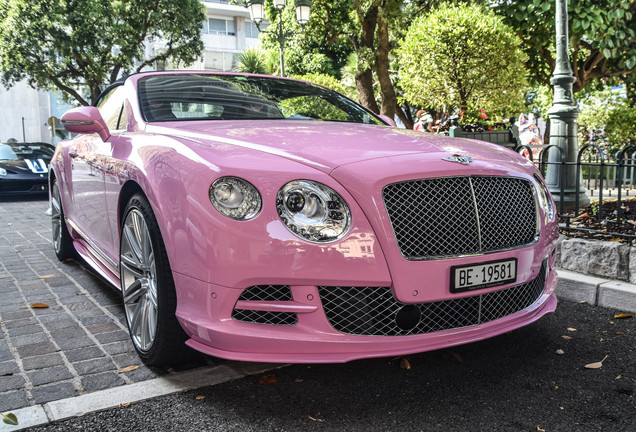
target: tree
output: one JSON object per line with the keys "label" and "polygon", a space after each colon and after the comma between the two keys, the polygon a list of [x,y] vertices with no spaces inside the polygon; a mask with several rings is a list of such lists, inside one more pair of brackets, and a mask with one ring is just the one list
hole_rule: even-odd
{"label": "tree", "polygon": [[[86,94],[91,101],[95,101],[104,87],[113,82],[122,74],[137,72],[158,61],[172,60],[178,63],[188,64],[200,57],[203,46],[200,38],[201,24],[205,18],[204,8],[199,0],[23,0],[0,0],[0,69],[3,74],[3,83],[8,87],[18,81],[26,78],[31,86],[44,89],[58,89],[74,98],[83,105],[89,105]],[[155,53],[149,59],[144,59],[145,41],[154,39],[165,40],[165,49]]]}
{"label": "tree", "polygon": [[[609,78],[629,75],[636,70],[636,45],[634,41],[636,34],[636,0],[619,1],[613,0],[579,0],[575,2],[569,2],[568,13],[572,71],[577,80],[574,84],[573,92],[578,92],[591,82],[603,78]],[[515,30],[523,42],[523,48],[529,58],[527,65],[531,71],[532,80],[540,84],[550,85],[550,81],[555,65],[555,2],[542,0],[520,0],[516,1],[493,1],[495,11]]]}
{"label": "tree", "polygon": [[416,105],[439,108],[451,106],[468,107],[481,107],[488,111],[497,110],[518,102],[522,97],[525,86],[525,75],[524,62],[526,58],[520,48],[521,42],[493,11],[473,4],[460,6],[446,2],[429,14],[414,20],[399,50],[400,60],[400,84],[408,101]]}

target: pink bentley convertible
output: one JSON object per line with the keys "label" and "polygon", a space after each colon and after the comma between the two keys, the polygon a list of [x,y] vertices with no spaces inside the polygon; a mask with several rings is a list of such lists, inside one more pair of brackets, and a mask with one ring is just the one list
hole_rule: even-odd
{"label": "pink bentley convertible", "polygon": [[529,324],[555,309],[555,252],[557,233],[555,206],[541,177],[528,160],[498,145],[398,129],[354,102],[326,88],[297,80],[251,75],[196,72],[158,72],[133,75],[107,89],[94,106],[71,109],[61,119],[67,130],[78,135],[58,145],[49,172],[55,254],[62,260],[78,254],[121,292],[131,339],[141,358],[150,365],[178,361],[190,348],[221,358],[270,362],[345,362],[355,359],[422,352],[485,339]]}

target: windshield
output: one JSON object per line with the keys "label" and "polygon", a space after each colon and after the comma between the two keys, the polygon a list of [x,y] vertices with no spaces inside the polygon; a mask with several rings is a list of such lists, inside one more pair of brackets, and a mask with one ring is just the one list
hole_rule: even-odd
{"label": "windshield", "polygon": [[154,122],[186,120],[252,120],[261,119],[316,120],[376,124],[385,124],[379,118],[358,104],[334,91],[309,83],[275,78],[233,75],[177,74],[165,74],[141,78],[139,82],[139,95],[141,110],[146,121]]}
{"label": "windshield", "polygon": [[30,159],[42,159],[50,161],[54,153],[54,147],[45,143],[0,143],[0,160],[14,160],[16,161]]}

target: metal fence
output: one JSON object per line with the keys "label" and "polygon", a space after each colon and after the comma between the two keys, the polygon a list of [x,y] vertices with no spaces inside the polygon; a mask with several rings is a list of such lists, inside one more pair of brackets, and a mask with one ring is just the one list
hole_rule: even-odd
{"label": "metal fence", "polygon": [[549,167],[554,166],[561,179],[566,179],[566,170],[576,169],[576,186],[574,190],[584,190],[590,201],[590,206],[581,206],[577,194],[573,209],[566,209],[564,202],[564,181],[558,182],[561,186],[560,199],[556,201],[559,214],[561,232],[566,235],[574,235],[602,239],[624,241],[631,245],[636,239],[636,145],[628,145],[617,151],[610,152],[596,144],[587,144],[579,150],[576,161],[565,161],[565,150],[555,145],[547,146],[533,155],[532,149],[527,146],[519,146],[514,150],[530,158],[544,177]]}

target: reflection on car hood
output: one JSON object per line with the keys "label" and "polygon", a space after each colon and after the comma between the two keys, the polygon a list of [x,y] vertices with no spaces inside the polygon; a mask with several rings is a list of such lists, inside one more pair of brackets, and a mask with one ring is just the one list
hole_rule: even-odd
{"label": "reflection on car hood", "polygon": [[242,121],[174,122],[160,126],[151,124],[147,128],[147,132],[182,136],[201,143],[222,143],[251,149],[281,156],[309,165],[328,173],[340,166],[375,159],[420,154],[424,154],[437,160],[457,154],[492,162],[510,163],[512,158],[517,163],[526,164],[508,150],[501,146],[487,143],[383,126],[360,124],[315,121],[267,120]]}

